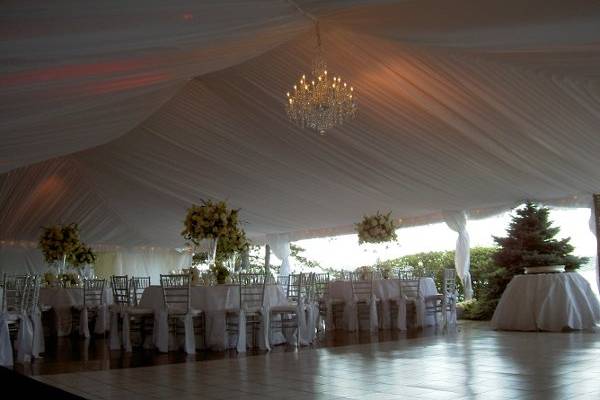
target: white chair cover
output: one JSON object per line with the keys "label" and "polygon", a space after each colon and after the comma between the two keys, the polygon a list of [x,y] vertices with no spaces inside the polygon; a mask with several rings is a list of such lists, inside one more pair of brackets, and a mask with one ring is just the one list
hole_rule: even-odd
{"label": "white chair cover", "polygon": [[110,319],[109,342],[109,346],[110,350],[119,350],[121,347],[121,337],[118,330],[119,324],[119,308],[112,308],[110,314]]}
{"label": "white chair cover", "polygon": [[326,301],[326,328],[329,329],[336,329],[338,328],[334,325],[333,308],[332,310],[333,304],[333,300],[328,298]]}
{"label": "white chair cover", "polygon": [[308,337],[308,333],[306,315],[306,308],[304,303],[301,297],[298,300],[296,309],[298,324],[298,328],[295,334],[300,336],[297,342],[301,345],[309,345]]}
{"label": "white chair cover", "polygon": [[163,309],[158,312],[155,312],[155,319],[154,321],[155,327],[154,331],[155,335],[154,339],[154,343],[159,352],[163,352],[165,353],[169,351],[169,340],[168,319],[166,310]]}
{"label": "white chair cover", "polygon": [[421,293],[418,298],[417,296],[415,305],[416,309],[416,323],[417,327],[423,327],[425,324],[425,311],[426,307],[425,303],[425,299]]}
{"label": "white chair cover", "polygon": [[45,345],[43,328],[42,319],[42,313],[38,305],[36,305],[32,314],[30,317],[32,322],[33,330],[34,338],[33,336],[32,354],[34,358],[39,358],[39,355],[45,351]]}
{"label": "white chair cover", "polygon": [[32,357],[33,337],[33,327],[30,318],[24,313],[20,315],[20,323],[17,340],[17,362],[21,363],[30,362]]}
{"label": "white chair cover", "polygon": [[184,345],[184,349],[187,354],[196,354],[195,336],[194,334],[193,315],[190,311],[185,315],[184,322],[184,326],[185,334],[184,341],[185,341]]}
{"label": "white chair cover", "polygon": [[246,315],[244,310],[240,308],[238,318],[238,335],[236,348],[238,353],[245,353],[247,345],[246,342]]}
{"label": "white chair cover", "polygon": [[8,323],[8,313],[0,313],[0,366],[7,367],[12,367],[14,363],[13,356],[13,350],[9,332]]}
{"label": "white chair cover", "polygon": [[397,317],[397,326],[396,326],[399,331],[406,331],[407,329],[407,323],[406,300],[407,300],[406,296],[402,295],[398,297],[396,301],[398,306]]}
{"label": "white chair cover", "polygon": [[97,314],[95,328],[94,332],[100,335],[104,335],[109,328],[108,307],[106,304],[98,305]]}
{"label": "white chair cover", "polygon": [[85,338],[89,338],[90,336],[88,321],[88,312],[87,307],[83,306],[81,310],[80,315],[80,335],[84,336]]}
{"label": "white chair cover", "polygon": [[377,300],[376,295],[372,294],[369,303],[369,329],[371,333],[377,333],[379,328],[378,323],[377,304]]}
{"label": "white chair cover", "polygon": [[259,337],[259,348],[262,350],[266,350],[270,351],[271,349],[269,339],[269,317],[270,319],[269,313],[267,307],[263,305],[261,309],[261,314],[262,318]]}
{"label": "white chair cover", "polygon": [[121,314],[122,318],[122,343],[123,347],[126,352],[132,352],[132,347],[130,337],[130,327],[129,314],[126,307],[123,309]]}

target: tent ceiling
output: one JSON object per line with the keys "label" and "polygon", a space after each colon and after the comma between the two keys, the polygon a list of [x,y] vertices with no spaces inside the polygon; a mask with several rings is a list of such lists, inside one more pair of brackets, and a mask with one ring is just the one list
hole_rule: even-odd
{"label": "tent ceiling", "polygon": [[13,2],[0,18],[2,73],[0,80],[0,212],[1,239],[35,240],[41,224],[79,220],[90,242],[181,246],[179,232],[186,207],[204,197],[224,198],[241,209],[251,235],[300,231],[352,224],[366,211],[393,210],[396,216],[415,217],[446,210],[491,207],[529,198],[543,199],[595,192],[600,188],[597,155],[600,151],[600,5],[597,1],[482,1],[478,0],[371,2],[297,2],[320,18],[324,49],[332,71],[353,83],[359,94],[359,117],[323,137],[291,125],[283,110],[283,95],[300,74],[309,70],[315,42],[312,24],[285,1],[224,1],[209,5],[191,1],[95,2],[88,6],[64,0],[55,8],[43,9],[31,2]]}

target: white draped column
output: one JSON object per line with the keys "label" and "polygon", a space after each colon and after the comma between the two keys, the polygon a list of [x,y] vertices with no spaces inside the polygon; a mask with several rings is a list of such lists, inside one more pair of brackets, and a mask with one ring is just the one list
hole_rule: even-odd
{"label": "white draped column", "polygon": [[471,299],[473,294],[470,270],[470,240],[467,228],[467,217],[465,211],[450,211],[448,212],[444,212],[444,220],[449,228],[458,233],[455,254],[455,267],[458,275],[463,284],[465,300]]}
{"label": "white draped column", "polygon": [[600,231],[600,219],[597,217],[600,212],[600,194],[594,194],[590,200],[590,212],[589,228],[591,232],[596,238],[597,248],[595,260],[596,282],[600,292],[600,241],[598,235],[598,231]]}
{"label": "white draped column", "polygon": [[267,235],[267,241],[276,257],[282,261],[281,270],[280,268],[279,275],[281,276],[285,276],[289,275],[290,271],[290,262],[289,258],[291,254],[290,243],[290,234],[278,234],[276,235]]}

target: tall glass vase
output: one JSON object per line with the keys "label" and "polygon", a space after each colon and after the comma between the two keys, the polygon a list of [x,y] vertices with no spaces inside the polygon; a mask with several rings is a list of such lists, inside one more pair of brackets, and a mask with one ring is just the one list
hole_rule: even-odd
{"label": "tall glass vase", "polygon": [[209,239],[208,258],[208,264],[209,266],[214,265],[216,254],[218,242],[218,236],[217,238]]}

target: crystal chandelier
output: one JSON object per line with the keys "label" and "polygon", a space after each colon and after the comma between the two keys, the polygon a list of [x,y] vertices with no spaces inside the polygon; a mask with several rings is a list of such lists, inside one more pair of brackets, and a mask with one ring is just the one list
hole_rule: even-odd
{"label": "crystal chandelier", "polygon": [[290,120],[302,128],[307,127],[323,134],[329,129],[337,125],[341,125],[345,122],[355,117],[357,112],[357,106],[355,93],[353,87],[342,81],[341,77],[328,73],[326,62],[322,56],[320,35],[318,23],[316,23],[316,29],[319,54],[313,63],[312,75],[309,79],[304,74],[297,84],[293,86],[293,91],[287,92],[286,111]]}

